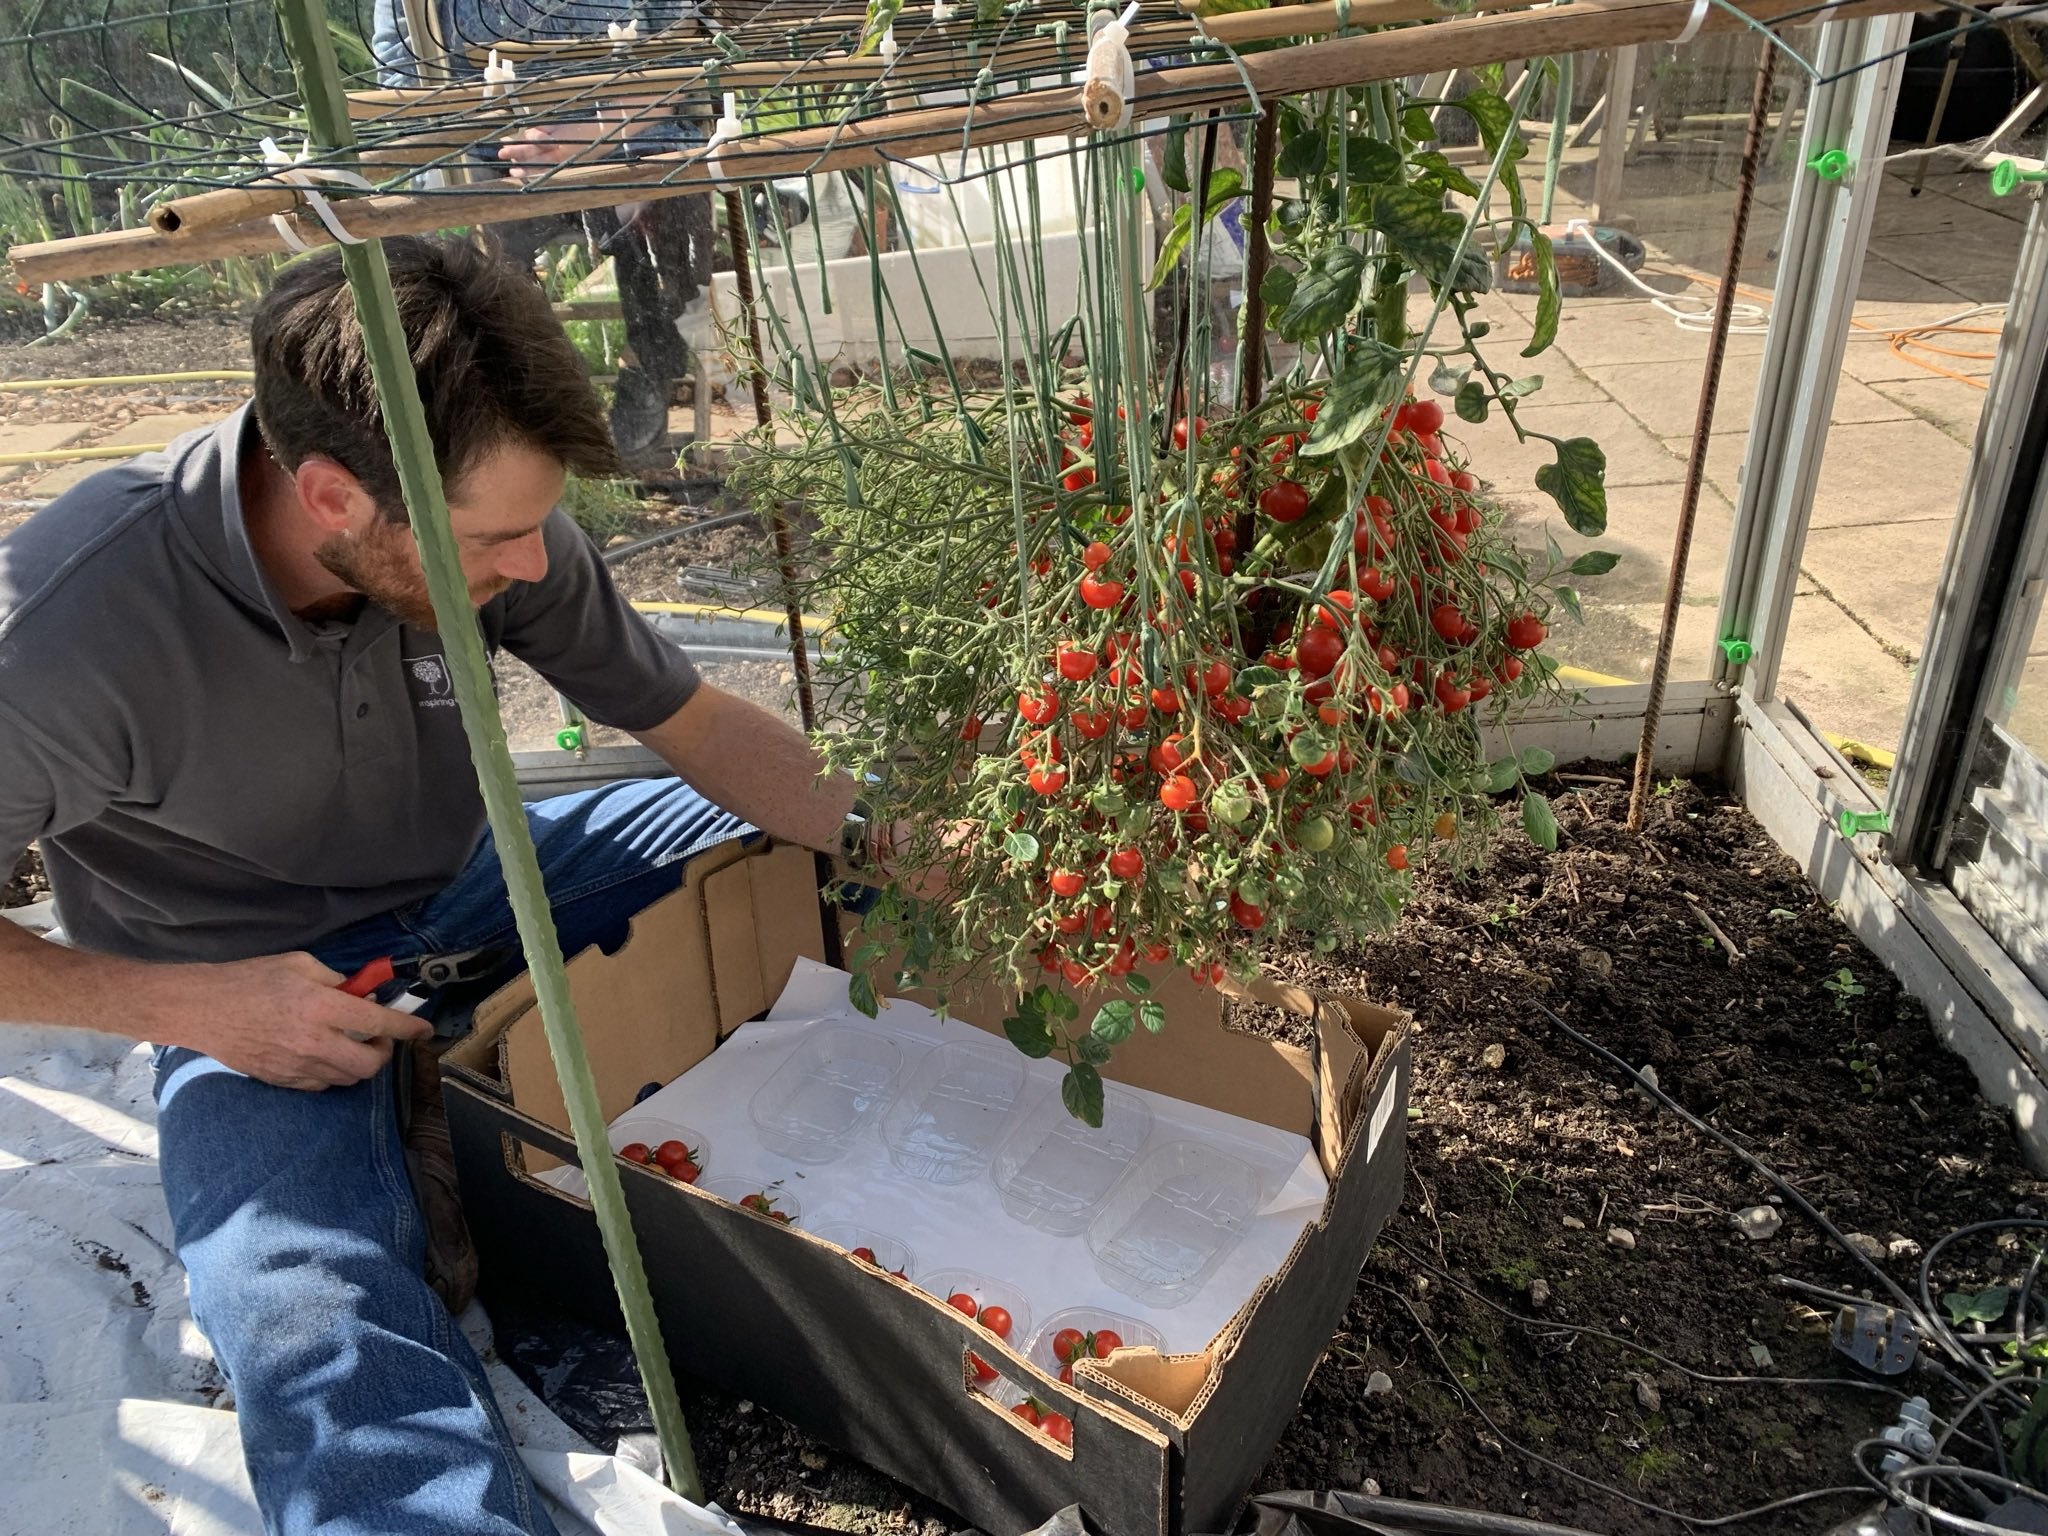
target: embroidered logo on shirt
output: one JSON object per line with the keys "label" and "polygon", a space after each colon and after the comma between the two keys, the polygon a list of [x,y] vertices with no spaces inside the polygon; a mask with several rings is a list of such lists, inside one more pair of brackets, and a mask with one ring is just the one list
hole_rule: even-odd
{"label": "embroidered logo on shirt", "polygon": [[410,664],[410,669],[416,706],[424,708],[452,708],[457,705],[452,696],[452,683],[443,655],[431,654],[414,658]]}

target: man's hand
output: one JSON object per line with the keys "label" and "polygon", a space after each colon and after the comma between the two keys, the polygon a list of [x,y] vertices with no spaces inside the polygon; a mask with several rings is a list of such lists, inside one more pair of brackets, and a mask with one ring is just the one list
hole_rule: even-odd
{"label": "man's hand", "polygon": [[509,163],[511,178],[522,182],[551,166],[560,164],[574,157],[596,158],[588,154],[592,146],[606,139],[616,139],[624,134],[626,125],[618,122],[578,121],[545,126],[529,127],[499,149],[498,158]]}
{"label": "man's hand", "polygon": [[343,977],[302,952],[221,964],[164,967],[160,973],[163,985],[146,1009],[157,1020],[146,1038],[199,1051],[246,1075],[277,1086],[310,1091],[353,1084],[374,1075],[390,1058],[394,1040],[424,1040],[433,1034],[430,1022],[337,991]]}

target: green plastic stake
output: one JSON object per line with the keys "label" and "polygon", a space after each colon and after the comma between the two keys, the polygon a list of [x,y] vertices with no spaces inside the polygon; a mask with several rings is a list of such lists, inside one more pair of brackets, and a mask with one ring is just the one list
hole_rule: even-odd
{"label": "green plastic stake", "polygon": [[1840,180],[1845,176],[1850,168],[1850,160],[1845,150],[1833,149],[1821,152],[1807,162],[1809,168],[1822,179],[1831,181]]}
{"label": "green plastic stake", "polygon": [[1871,832],[1888,834],[1890,830],[1889,814],[1883,810],[1860,812],[1845,808],[1839,814],[1837,823],[1841,836],[1845,839],[1853,839],[1859,835]]}
{"label": "green plastic stake", "polygon": [[[342,247],[342,258],[369,355],[377,393],[510,899],[584,1173],[672,1486],[684,1498],[701,1503],[702,1487],[573,1004],[557,936],[493,690],[489,667],[449,519],[445,496],[382,246],[374,240]],[[347,151],[355,142],[322,0],[277,0],[285,39],[313,135],[324,148]]]}
{"label": "green plastic stake", "polygon": [[1990,188],[1994,195],[2002,198],[2011,195],[2022,183],[2048,181],[2048,169],[2023,170],[2009,157],[1995,164],[1990,175]]}
{"label": "green plastic stake", "polygon": [[1754,659],[1754,648],[1748,640],[1739,636],[1729,636],[1720,640],[1718,644],[1728,662],[1734,666],[1744,666]]}

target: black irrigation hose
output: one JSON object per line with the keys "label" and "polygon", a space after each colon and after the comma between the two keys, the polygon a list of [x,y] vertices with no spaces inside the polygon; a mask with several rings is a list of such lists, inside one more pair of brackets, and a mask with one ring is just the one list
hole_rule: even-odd
{"label": "black irrigation hose", "polygon": [[1571,1527],[1483,1510],[1461,1508],[1428,1502],[1345,1492],[1340,1495],[1337,1512],[1322,1504],[1289,1499],[1285,1494],[1258,1496],[1255,1507],[1293,1511],[1312,1516],[1326,1516],[1335,1513],[1398,1527],[1402,1532],[1426,1533],[1430,1536],[1598,1536],[1579,1527]]}

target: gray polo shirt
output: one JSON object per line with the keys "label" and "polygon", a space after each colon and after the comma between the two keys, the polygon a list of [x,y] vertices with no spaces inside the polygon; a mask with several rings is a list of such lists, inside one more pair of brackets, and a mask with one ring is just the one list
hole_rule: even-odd
{"label": "gray polo shirt", "polygon": [[[348,923],[422,898],[449,882],[477,847],[486,822],[439,637],[370,606],[352,623],[306,624],[282,605],[251,549],[237,486],[241,451],[261,447],[247,407],[216,426],[85,480],[0,543],[0,869],[39,838],[61,914],[73,941],[92,950],[160,960],[227,960],[299,948]],[[661,723],[692,695],[698,676],[684,654],[656,635],[617,592],[592,542],[558,509],[545,526],[549,573],[497,596],[479,614],[487,644],[519,656],[599,722],[635,731]]]}

